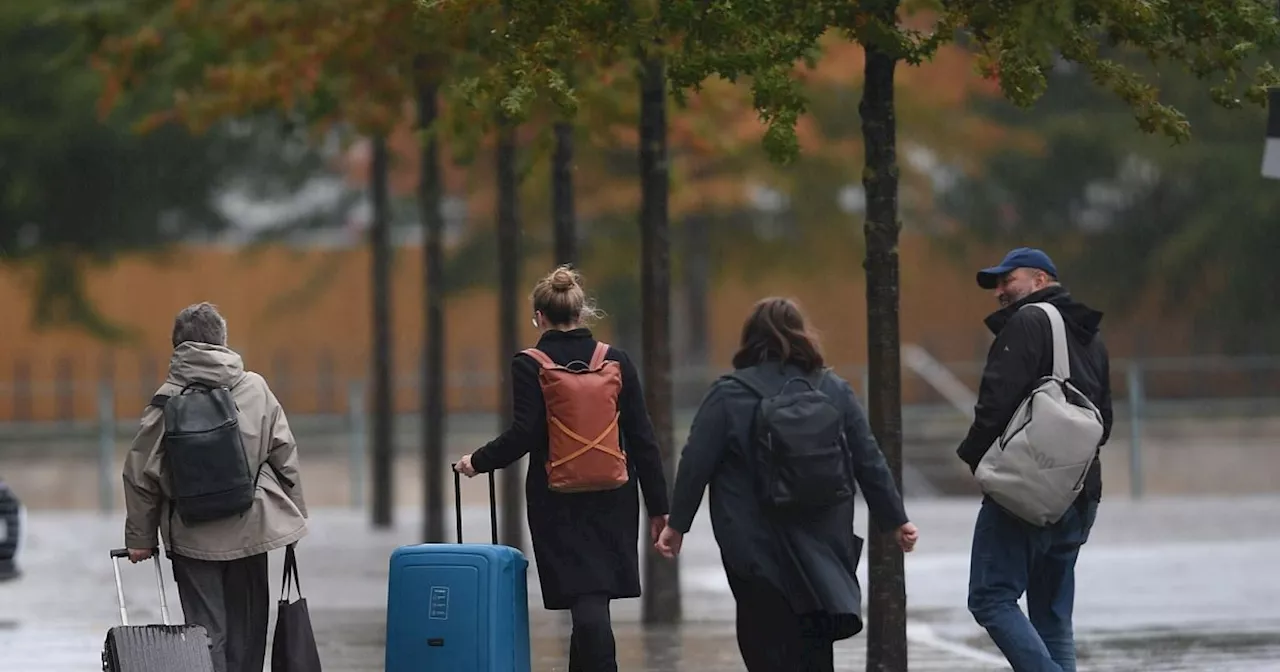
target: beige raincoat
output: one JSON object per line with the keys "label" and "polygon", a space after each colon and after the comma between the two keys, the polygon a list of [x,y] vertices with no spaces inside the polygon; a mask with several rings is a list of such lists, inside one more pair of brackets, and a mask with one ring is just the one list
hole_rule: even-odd
{"label": "beige raincoat", "polygon": [[[161,534],[169,553],[200,560],[226,561],[249,557],[291,544],[306,535],[306,512],[298,466],[297,447],[282,407],[261,375],[244,370],[241,355],[225,347],[185,341],[173,351],[166,382],[155,392],[159,395],[177,395],[186,384],[196,381],[228,386],[238,407],[238,419],[249,464],[260,465],[255,503],[242,515],[187,527],[178,515],[171,515],[168,480],[161,439],[165,427],[161,408],[149,405],[142,414],[141,425],[124,464],[123,477],[126,507],[125,544],[132,549],[156,548]],[[276,470],[293,485],[289,488],[277,477]]]}

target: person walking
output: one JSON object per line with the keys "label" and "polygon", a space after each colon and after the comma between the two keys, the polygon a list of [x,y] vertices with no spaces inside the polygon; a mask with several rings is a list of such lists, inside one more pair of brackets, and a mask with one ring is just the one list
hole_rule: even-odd
{"label": "person walking", "polygon": [[[1076,660],[1072,620],[1075,590],[1074,570],[1080,550],[1088,539],[1097,514],[1102,489],[1100,447],[1108,441],[1112,425],[1109,356],[1099,330],[1103,314],[1076,300],[1059,281],[1056,266],[1043,250],[1023,247],[1011,250],[998,265],[977,272],[977,285],[993,292],[1000,308],[986,317],[985,324],[994,335],[982,376],[974,419],[956,454],[975,472],[994,443],[999,440],[1020,405],[1037,384],[1054,370],[1053,324],[1045,311],[1023,309],[1042,302],[1055,307],[1065,328],[1070,381],[1101,413],[1102,437],[1079,494],[1061,518],[1045,527],[1034,526],[1011,514],[989,496],[984,496],[977,516],[972,543],[968,595],[968,608],[1017,672],[1075,672]],[[1024,592],[1027,599],[1027,615],[1017,605]]]}
{"label": "person walking", "polygon": [[853,531],[855,490],[860,487],[876,528],[892,534],[903,552],[913,551],[920,532],[908,519],[899,491],[850,384],[825,366],[820,344],[799,307],[787,298],[769,298],[758,302],[745,322],[739,348],[732,361],[734,372],[715,381],[700,405],[680,460],[669,520],[656,545],[659,552],[672,559],[679,553],[709,484],[711,494],[711,523],[736,606],[736,629],[740,653],[749,672],[833,672],[833,643],[861,632],[861,593],[856,574],[863,542]]}
{"label": "person walking", "polygon": [[212,304],[202,302],[183,309],[175,318],[172,336],[173,351],[166,379],[142,414],[141,425],[124,463],[125,543],[133,563],[151,558],[162,535],[187,624],[204,626],[210,638],[215,672],[262,672],[265,656],[270,603],[267,552],[296,543],[308,532],[296,443],[283,408],[262,376],[245,370],[241,356],[227,346],[227,323]]}
{"label": "person walking", "polygon": [[572,623],[569,660],[569,672],[617,672],[616,645],[611,623],[610,600],[640,597],[637,481],[644,495],[651,544],[666,524],[668,494],[657,440],[647,411],[637,370],[623,350],[597,341],[585,323],[599,313],[587,299],[577,271],[562,265],[537,283],[532,292],[533,323],[542,333],[536,347],[515,355],[511,367],[514,412],[511,426],[501,435],[457,462],[454,469],[469,477],[507,467],[527,453],[530,457],[526,481],[527,515],[545,608],[571,611]]}

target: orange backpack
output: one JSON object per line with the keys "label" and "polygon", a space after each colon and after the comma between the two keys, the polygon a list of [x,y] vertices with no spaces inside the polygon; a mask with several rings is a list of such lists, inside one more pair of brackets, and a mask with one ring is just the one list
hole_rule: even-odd
{"label": "orange backpack", "polygon": [[540,363],[539,379],[546,406],[549,446],[546,468],[549,490],[565,493],[613,490],[629,482],[627,459],[620,446],[618,403],[622,386],[622,374],[618,362],[604,360],[609,345],[598,341],[590,363],[584,365],[580,360],[562,366],[534,347],[522,351]]}

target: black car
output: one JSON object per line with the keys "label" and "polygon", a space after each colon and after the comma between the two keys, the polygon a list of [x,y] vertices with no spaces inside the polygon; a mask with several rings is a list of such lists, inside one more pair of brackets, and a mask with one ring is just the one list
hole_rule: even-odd
{"label": "black car", "polygon": [[0,581],[12,580],[20,575],[17,564],[17,556],[21,546],[25,511],[15,493],[0,480]]}

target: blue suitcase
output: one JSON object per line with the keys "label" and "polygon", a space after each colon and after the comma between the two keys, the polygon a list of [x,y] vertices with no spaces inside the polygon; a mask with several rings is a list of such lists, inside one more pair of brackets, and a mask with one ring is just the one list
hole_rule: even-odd
{"label": "blue suitcase", "polygon": [[531,672],[527,577],[528,561],[518,549],[498,544],[496,509],[493,474],[488,474],[493,545],[462,543],[460,476],[455,470],[454,477],[457,544],[424,544],[399,547],[390,557],[386,635],[385,672]]}

